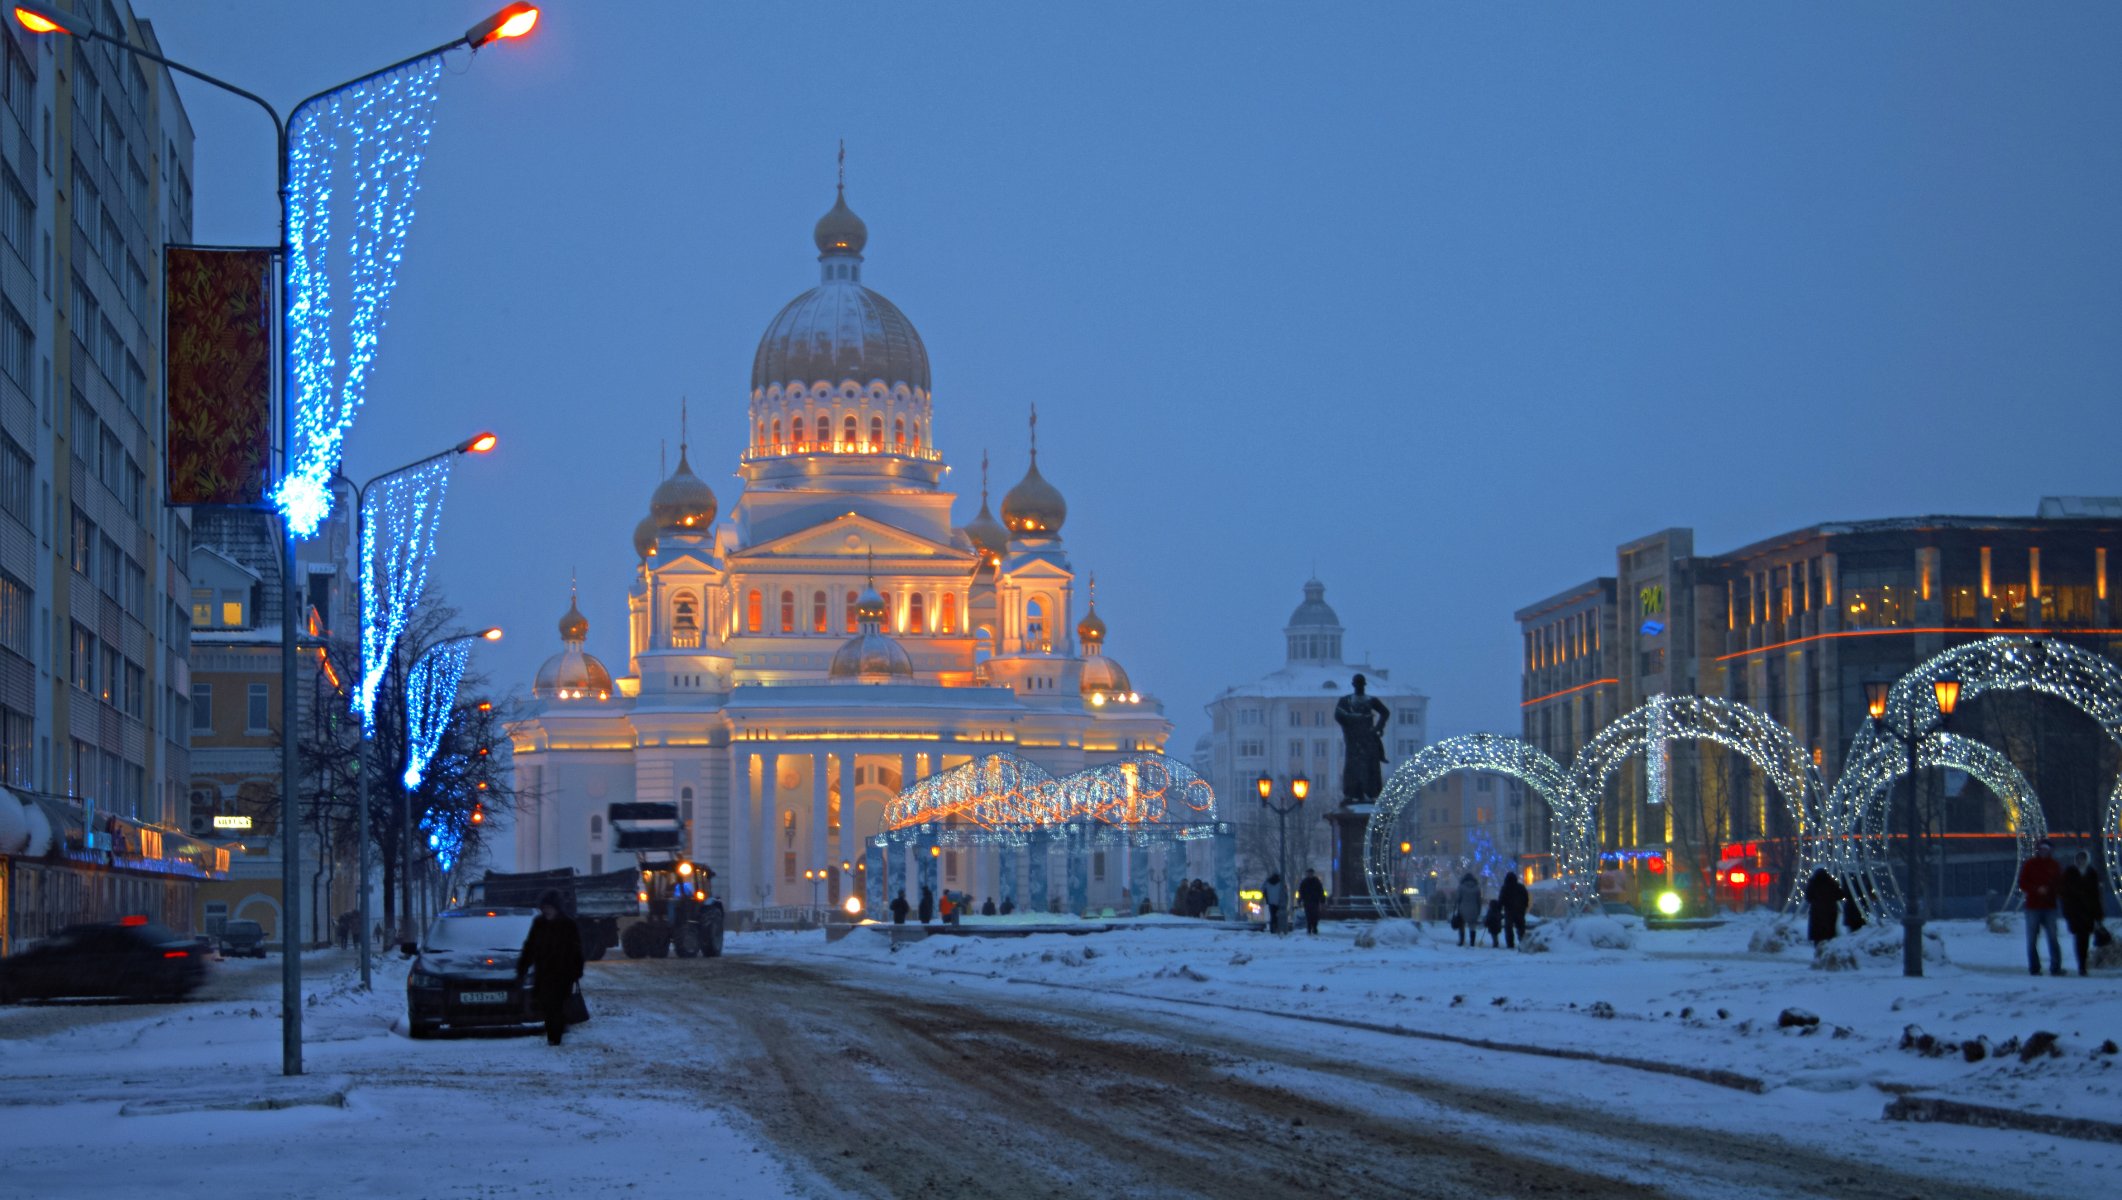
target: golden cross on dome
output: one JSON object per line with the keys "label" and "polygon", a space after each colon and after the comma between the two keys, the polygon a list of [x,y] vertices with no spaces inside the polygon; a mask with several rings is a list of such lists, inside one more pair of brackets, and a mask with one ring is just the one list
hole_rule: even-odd
{"label": "golden cross on dome", "polygon": [[1036,460],[1037,446],[1036,442],[1037,434],[1037,416],[1036,405],[1034,401],[1030,407],[1030,455],[1035,465]]}
{"label": "golden cross on dome", "polygon": [[981,495],[983,507],[988,503],[989,489],[988,476],[989,462],[987,449],[983,448],[982,459]]}
{"label": "golden cross on dome", "polygon": [[839,142],[837,161],[838,175],[836,190],[844,194],[845,174],[845,141],[843,137]]}

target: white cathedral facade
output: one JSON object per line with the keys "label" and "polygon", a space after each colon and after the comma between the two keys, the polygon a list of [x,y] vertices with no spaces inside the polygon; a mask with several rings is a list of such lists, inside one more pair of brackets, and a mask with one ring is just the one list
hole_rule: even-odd
{"label": "white cathedral facade", "polygon": [[[632,537],[639,561],[630,584],[626,671],[616,675],[586,650],[588,624],[573,601],[558,627],[563,648],[538,670],[530,712],[511,730],[517,793],[516,868],[603,871],[631,865],[607,825],[611,803],[655,800],[677,804],[692,857],[717,872],[715,888],[732,911],[830,902],[861,893],[862,852],[902,785],[1002,749],[1058,775],[1164,747],[1172,726],[1103,648],[1106,629],[1064,549],[1065,498],[1039,471],[1034,420],[1029,468],[992,516],[985,492],[971,521],[956,525],[933,424],[930,363],[919,333],[895,305],[862,283],[866,228],[841,197],[814,230],[822,281],[781,309],[760,341],[753,365],[741,492],[726,511],[681,450],[676,471],[656,488]],[[941,886],[985,896],[1007,893],[991,857],[945,849],[935,864]],[[1094,892],[1118,891],[1119,879],[1093,881]]]}

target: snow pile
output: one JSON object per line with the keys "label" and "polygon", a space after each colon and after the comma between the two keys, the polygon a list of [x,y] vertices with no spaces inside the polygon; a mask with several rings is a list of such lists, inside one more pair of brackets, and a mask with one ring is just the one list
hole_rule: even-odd
{"label": "snow pile", "polygon": [[1778,920],[1760,926],[1753,931],[1748,941],[1748,952],[1756,954],[1779,954],[1792,945],[1802,944],[1804,940],[1801,932],[1793,922]]}
{"label": "snow pile", "polygon": [[1354,945],[1360,949],[1385,948],[1407,948],[1419,944],[1424,937],[1420,924],[1410,920],[1381,919],[1376,922],[1359,929],[1354,937]]}
{"label": "snow pile", "polygon": [[1637,930],[1613,918],[1601,916],[1581,916],[1570,919],[1548,922],[1531,931],[1523,940],[1524,949],[1530,953],[1545,953],[1559,951],[1622,950],[1635,949],[1638,939]]}

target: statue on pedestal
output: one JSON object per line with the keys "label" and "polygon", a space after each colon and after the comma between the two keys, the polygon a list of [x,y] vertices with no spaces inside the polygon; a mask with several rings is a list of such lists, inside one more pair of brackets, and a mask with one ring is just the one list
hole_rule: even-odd
{"label": "statue on pedestal", "polygon": [[1343,805],[1375,801],[1382,792],[1385,757],[1383,734],[1392,714],[1382,702],[1366,693],[1366,678],[1358,673],[1353,679],[1353,692],[1342,697],[1335,706],[1334,719],[1343,732],[1345,745],[1342,778]]}

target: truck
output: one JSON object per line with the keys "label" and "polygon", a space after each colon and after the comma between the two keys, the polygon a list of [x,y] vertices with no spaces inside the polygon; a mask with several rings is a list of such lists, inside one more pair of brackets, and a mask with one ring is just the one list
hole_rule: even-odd
{"label": "truck", "polygon": [[594,961],[616,946],[630,959],[721,955],[727,912],[711,886],[716,873],[680,853],[680,824],[676,805],[641,802],[611,804],[610,816],[619,851],[633,851],[639,867],[591,875],[569,868],[517,873],[487,872],[467,889],[466,906],[536,906],[545,891],[558,892],[564,911],[576,920],[581,933],[585,958]]}

